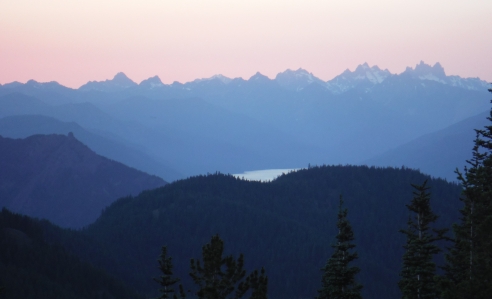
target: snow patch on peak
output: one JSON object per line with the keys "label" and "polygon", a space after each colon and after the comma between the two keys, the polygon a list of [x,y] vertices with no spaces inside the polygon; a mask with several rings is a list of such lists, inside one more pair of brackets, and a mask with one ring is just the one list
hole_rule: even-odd
{"label": "snow patch on peak", "polygon": [[305,87],[313,83],[317,83],[323,85],[326,83],[304,69],[300,68],[296,70],[287,69],[285,72],[278,73],[274,80],[281,86],[285,88],[290,90],[301,91]]}
{"label": "snow patch on peak", "polygon": [[365,70],[370,69],[370,68],[367,62],[363,63],[362,65],[358,65],[355,71],[356,72],[361,72]]}
{"label": "snow patch on peak", "polygon": [[339,94],[356,87],[361,84],[367,84],[371,86],[382,83],[385,79],[392,75],[387,69],[381,70],[378,66],[374,66],[370,67],[366,61],[363,65],[358,65],[354,72],[352,72],[348,69],[346,70],[340,75],[331,80],[326,83],[326,88],[330,90],[335,94]]}
{"label": "snow patch on peak", "polygon": [[426,80],[432,80],[437,81],[436,78],[442,80],[447,77],[446,76],[444,69],[439,62],[435,63],[434,66],[429,65],[424,62],[425,61],[420,61],[420,63],[416,65],[414,69],[407,67],[405,71],[414,77],[421,77]]}
{"label": "snow patch on peak", "polygon": [[416,65],[414,69],[408,66],[402,74],[410,75],[413,78],[421,80],[434,81],[439,83],[453,86],[471,90],[483,90],[488,86],[487,82],[483,81],[478,78],[462,78],[458,76],[447,76],[442,65],[438,62],[432,66],[420,61],[420,63]]}

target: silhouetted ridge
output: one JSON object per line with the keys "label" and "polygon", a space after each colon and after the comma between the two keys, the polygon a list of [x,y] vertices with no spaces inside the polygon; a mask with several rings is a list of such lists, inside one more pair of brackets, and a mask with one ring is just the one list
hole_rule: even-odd
{"label": "silhouetted ridge", "polygon": [[433,197],[434,210],[441,216],[440,225],[447,226],[458,219],[458,212],[460,187],[441,180],[431,179],[417,171],[405,168],[377,168],[349,166],[324,166],[301,170],[282,176],[270,183],[250,182],[229,175],[217,174],[193,177],[175,182],[154,190],[146,191],[136,197],[129,197],[118,200],[105,210],[97,221],[84,231],[101,242],[108,242],[108,250],[115,253],[116,260],[125,260],[125,266],[121,274],[127,282],[152,296],[156,296],[155,284],[146,278],[158,275],[155,262],[162,246],[167,245],[169,254],[172,258],[176,276],[181,278],[186,289],[189,284],[189,259],[200,255],[200,248],[213,235],[218,233],[227,245],[226,251],[231,254],[245,253],[246,269],[254,269],[264,266],[268,274],[269,282],[268,290],[270,298],[308,298],[314,296],[320,285],[321,269],[332,251],[330,245],[336,233],[335,223],[340,193],[343,195],[356,238],[357,250],[361,256],[357,265],[361,267],[360,280],[364,286],[364,298],[396,298],[399,294],[397,283],[404,241],[398,229],[405,226],[408,214],[405,205],[412,195],[411,183],[420,183],[428,178]]}
{"label": "silhouetted ridge", "polygon": [[16,212],[40,218],[45,218],[59,225],[66,227],[79,228],[89,224],[99,216],[101,210],[118,198],[131,194],[135,195],[144,190],[154,188],[166,184],[163,180],[157,177],[149,175],[98,155],[72,136],[56,135],[36,135],[23,139],[13,139],[0,137],[0,191],[0,206],[6,207]]}

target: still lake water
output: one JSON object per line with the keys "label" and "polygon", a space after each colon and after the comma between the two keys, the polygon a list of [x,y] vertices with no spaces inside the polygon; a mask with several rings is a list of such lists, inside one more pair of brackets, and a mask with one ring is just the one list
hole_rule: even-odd
{"label": "still lake water", "polygon": [[301,169],[299,168],[296,168],[292,169],[268,169],[264,170],[248,171],[238,174],[233,174],[233,176],[240,178],[241,178],[252,181],[264,181],[262,182],[270,181],[276,178],[284,173],[286,174],[292,171],[295,171]]}

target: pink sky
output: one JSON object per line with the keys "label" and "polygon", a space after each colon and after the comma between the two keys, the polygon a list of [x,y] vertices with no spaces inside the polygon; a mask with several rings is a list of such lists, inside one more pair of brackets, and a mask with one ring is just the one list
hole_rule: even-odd
{"label": "pink sky", "polygon": [[78,87],[90,80],[106,80],[121,70],[137,83],[157,74],[164,83],[184,82],[219,74],[227,76],[248,78],[258,71],[272,78],[278,73],[288,69],[304,68],[323,80],[331,79],[348,68],[354,70],[357,65],[366,62],[398,74],[408,66],[414,66],[422,60],[429,64],[440,62],[448,75],[459,75],[463,77],[477,77],[492,82],[492,1],[476,0],[418,0],[408,1],[398,0],[356,1],[302,0],[247,0],[152,0],[96,0],[73,1],[59,0],[17,0],[13,1],[0,1],[0,84],[33,79],[41,82],[56,81],[69,87]]}

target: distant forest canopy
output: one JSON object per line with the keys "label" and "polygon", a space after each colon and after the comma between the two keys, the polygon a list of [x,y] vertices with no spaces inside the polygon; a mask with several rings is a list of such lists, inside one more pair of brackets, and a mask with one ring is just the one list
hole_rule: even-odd
{"label": "distant forest canopy", "polygon": [[[101,268],[131,289],[148,298],[157,296],[159,287],[153,279],[160,275],[156,261],[162,246],[166,245],[175,267],[175,275],[180,278],[186,290],[197,290],[188,275],[190,258],[200,258],[200,248],[209,241],[211,236],[219,234],[224,241],[225,254],[244,254],[246,271],[264,267],[268,276],[268,298],[313,298],[321,284],[321,271],[332,251],[331,246],[337,233],[335,225],[340,194],[344,195],[346,207],[350,210],[348,218],[354,230],[356,250],[360,258],[354,264],[361,269],[357,279],[364,287],[362,291],[363,298],[394,298],[399,296],[398,282],[402,264],[404,237],[398,230],[405,228],[409,213],[406,207],[412,197],[411,183],[429,181],[432,209],[439,217],[436,227],[450,227],[459,220],[461,186],[434,178],[407,168],[380,168],[361,166],[315,166],[284,175],[269,183],[247,181],[219,173],[200,176],[178,181],[157,189],[146,191],[135,197],[121,198],[108,207],[94,224],[81,231],[61,229],[45,221],[33,220],[25,216],[17,216],[5,210],[0,215],[4,253],[0,265],[8,273],[38,273],[39,277],[53,275],[50,289],[56,293],[59,287],[65,295],[70,280],[58,280],[59,274],[70,270],[80,273],[78,259]],[[40,268],[35,261],[26,263],[20,261],[30,261],[18,247],[24,244],[40,244],[39,254],[51,256],[53,249],[60,260],[45,259],[46,263],[60,265],[55,268],[45,265]],[[5,293],[29,294],[44,291],[44,284],[25,286],[28,281],[1,279],[0,286],[6,285]],[[435,261],[444,266],[443,253]],[[90,294],[91,290],[84,287],[79,291]],[[93,279],[100,279],[94,274],[86,274]],[[128,298],[138,298],[127,292]],[[439,243],[442,248],[451,244]],[[84,278],[76,278],[83,284]],[[68,279],[75,276],[63,275]],[[49,269],[53,272],[42,274]],[[66,254],[73,257],[62,258]]]}
{"label": "distant forest canopy", "polygon": [[210,236],[218,233],[224,241],[226,254],[245,254],[246,269],[258,269],[264,265],[269,280],[268,293],[271,298],[312,298],[320,286],[321,270],[332,251],[331,245],[337,232],[335,225],[340,193],[344,196],[355,235],[355,241],[360,257],[356,264],[361,268],[360,280],[364,285],[363,294],[365,298],[396,298],[399,293],[397,284],[403,251],[404,237],[397,231],[405,226],[409,214],[405,206],[412,197],[411,183],[421,183],[427,179],[431,187],[433,208],[440,216],[439,225],[448,227],[458,220],[461,188],[456,184],[436,179],[407,168],[379,168],[359,166],[317,166],[284,175],[270,183],[252,182],[217,173],[181,180],[158,189],[144,192],[138,196],[120,199],[103,211],[101,218],[82,232],[98,241],[117,260],[125,260],[124,266],[109,268],[109,272],[123,278],[126,282],[149,296],[156,296],[156,285],[149,277],[159,276],[155,261],[163,245],[167,246],[169,256],[173,257],[176,276],[181,278],[185,288],[192,285],[189,278],[189,259],[199,257],[201,246],[209,241]]}

